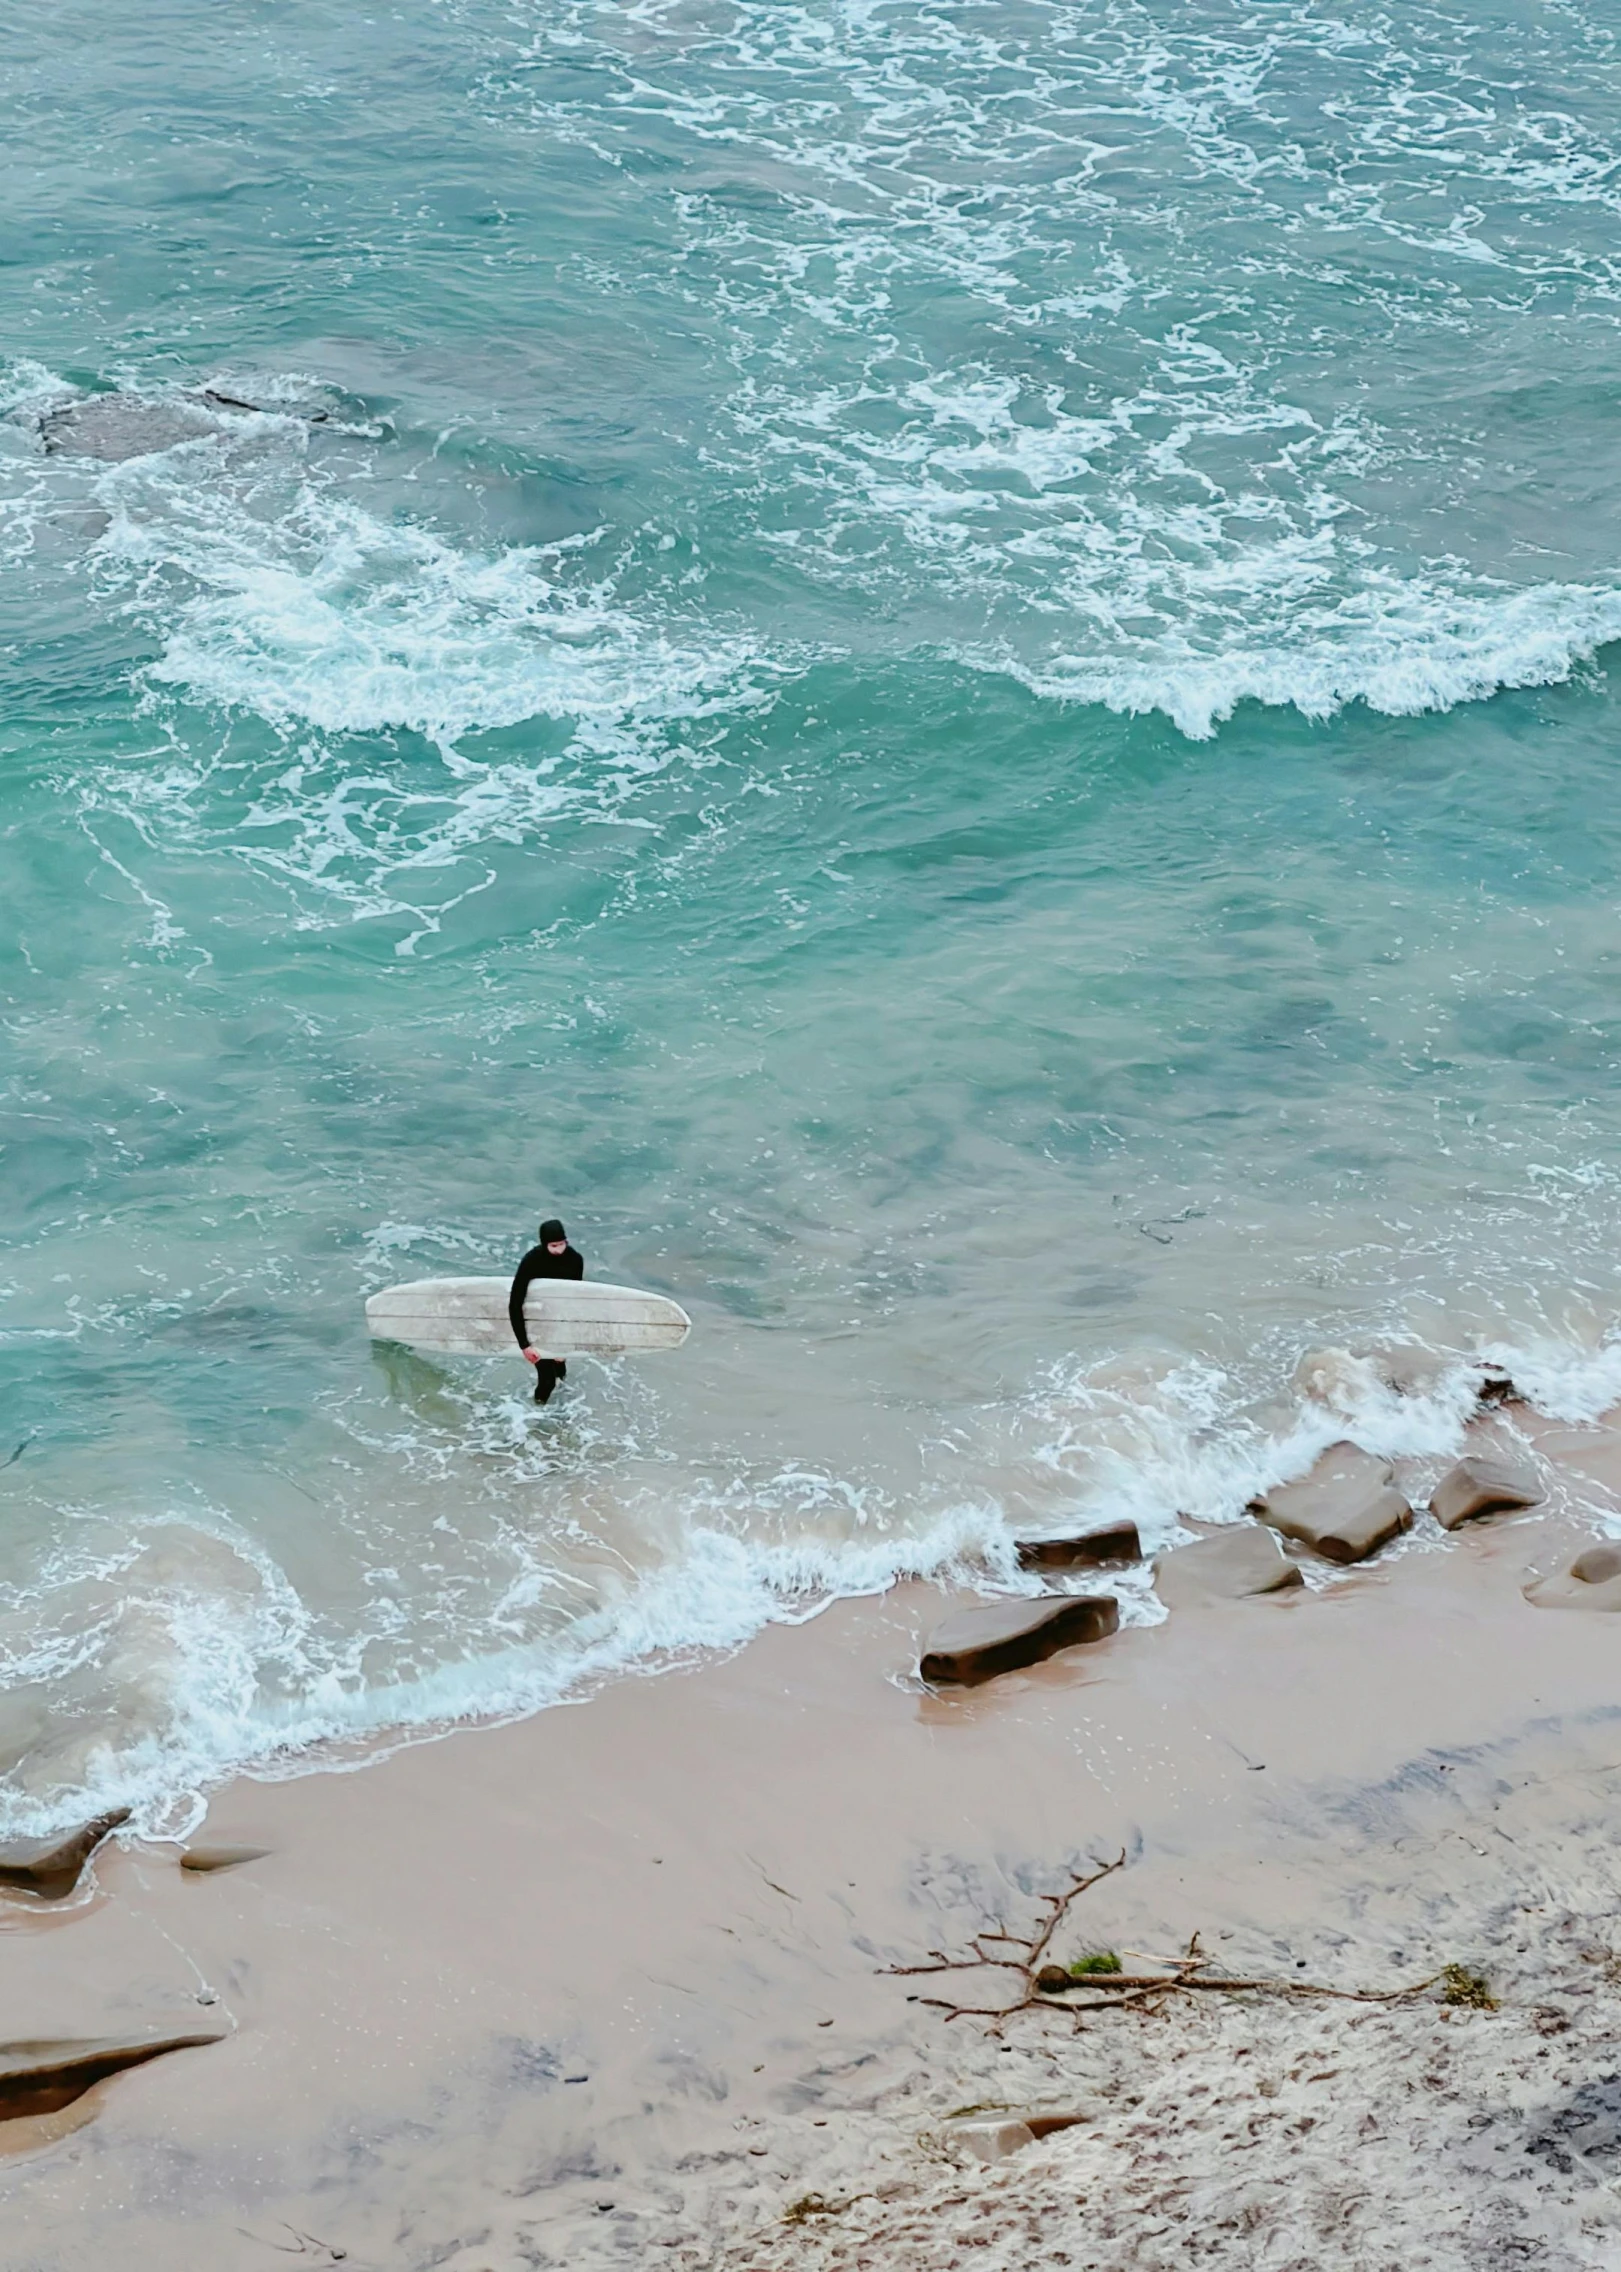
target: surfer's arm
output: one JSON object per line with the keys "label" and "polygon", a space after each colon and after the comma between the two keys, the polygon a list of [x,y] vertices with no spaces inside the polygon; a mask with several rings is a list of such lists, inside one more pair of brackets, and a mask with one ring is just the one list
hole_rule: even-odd
{"label": "surfer's arm", "polygon": [[512,1282],[508,1308],[509,1320],[520,1350],[533,1361],[534,1353],[529,1345],[525,1316],[525,1299],[530,1284],[536,1274],[532,1255],[526,1255],[520,1264]]}

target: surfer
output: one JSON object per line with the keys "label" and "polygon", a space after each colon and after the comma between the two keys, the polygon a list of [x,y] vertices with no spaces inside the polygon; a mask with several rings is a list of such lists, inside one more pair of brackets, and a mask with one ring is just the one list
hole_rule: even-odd
{"label": "surfer", "polygon": [[524,1255],[513,1278],[509,1299],[509,1320],[524,1357],[536,1368],[534,1402],[545,1405],[559,1382],[566,1377],[566,1363],[542,1355],[528,1342],[524,1302],[531,1282],[541,1278],[580,1280],[585,1276],[583,1258],[569,1243],[563,1222],[553,1217],[539,1224],[538,1244]]}

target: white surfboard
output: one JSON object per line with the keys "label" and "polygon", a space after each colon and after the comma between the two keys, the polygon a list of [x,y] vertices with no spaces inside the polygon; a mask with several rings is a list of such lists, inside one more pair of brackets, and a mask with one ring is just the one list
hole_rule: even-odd
{"label": "white surfboard", "polygon": [[[525,1321],[532,1347],[542,1354],[562,1358],[577,1354],[613,1355],[678,1347],[690,1332],[691,1319],[675,1301],[648,1291],[589,1281],[544,1279],[531,1282],[526,1298]],[[408,1282],[375,1293],[365,1303],[370,1335],[445,1354],[518,1354],[508,1317],[509,1279],[469,1276]]]}

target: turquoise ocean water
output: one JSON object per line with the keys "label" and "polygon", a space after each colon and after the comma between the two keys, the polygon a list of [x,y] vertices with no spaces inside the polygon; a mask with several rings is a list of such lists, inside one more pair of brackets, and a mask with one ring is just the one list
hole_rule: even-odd
{"label": "turquoise ocean water", "polygon": [[[1015,1527],[1130,1510],[1161,1538],[1180,1508],[1218,1517],[1348,1423],[1390,1448],[1443,1448],[1456,1397],[1401,1405],[1341,1358],[1328,1405],[1301,1390],[1302,1356],[1407,1342],[1508,1355],[1557,1410],[1595,1412],[1619,1393],[1616,772],[1621,607],[1621,64],[1614,13],[1578,0],[913,5],[897,0],[408,0],[370,16],[312,1],[68,5],[9,22],[0,67],[0,1112],[0,1823],[39,1828],[104,1798],[181,1828],[212,1778],[579,1692],[581,1680],[734,1641],[836,1593],[1006,1550]],[[597,1273],[675,1292],[698,1322],[679,1357],[575,1370],[543,1420],[517,1361],[436,1366],[367,1344],[362,1297],[395,1278],[505,1268],[556,1208]]]}

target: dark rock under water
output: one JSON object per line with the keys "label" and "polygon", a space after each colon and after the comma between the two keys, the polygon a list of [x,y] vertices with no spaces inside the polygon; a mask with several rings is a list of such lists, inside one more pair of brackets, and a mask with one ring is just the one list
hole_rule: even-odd
{"label": "dark rock under water", "polygon": [[[114,463],[167,451],[185,442],[208,438],[224,431],[239,416],[260,414],[266,406],[206,387],[195,394],[154,398],[120,392],[92,395],[50,409],[36,416],[36,429],[47,454],[79,455]],[[324,422],[328,414],[322,409],[282,412],[302,418],[313,424]]]}
{"label": "dark rock under water", "polygon": [[46,412],[38,420],[38,432],[47,453],[86,456],[115,463],[168,450],[186,441],[206,438],[221,431],[222,419],[202,403],[188,400],[153,400],[117,394],[92,397]]}

